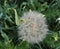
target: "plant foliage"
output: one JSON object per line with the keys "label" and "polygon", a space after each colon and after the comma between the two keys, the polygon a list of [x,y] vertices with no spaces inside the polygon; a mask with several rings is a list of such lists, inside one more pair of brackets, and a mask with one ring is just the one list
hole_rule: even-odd
{"label": "plant foliage", "polygon": [[[60,49],[60,22],[59,24],[60,19],[59,21],[55,21],[59,18],[60,18],[60,0],[0,0],[0,49]],[[34,10],[42,13],[45,14],[45,15],[47,22],[49,30],[48,34],[46,38],[45,40],[44,38],[44,41],[38,44],[36,44],[32,45],[27,43],[28,42],[23,41],[23,42],[18,40],[17,32],[17,28],[21,22],[19,19],[22,15],[23,13],[27,11],[31,11],[32,10],[33,11]]]}

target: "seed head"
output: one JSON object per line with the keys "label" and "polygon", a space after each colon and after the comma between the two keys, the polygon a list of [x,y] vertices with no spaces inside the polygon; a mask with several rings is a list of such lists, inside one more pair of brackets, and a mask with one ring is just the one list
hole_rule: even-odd
{"label": "seed head", "polygon": [[46,36],[48,29],[46,24],[46,20],[43,14],[40,13],[35,11],[30,11],[32,12],[27,12],[23,14],[21,18],[22,22],[18,28],[18,34],[19,38],[20,38],[30,43],[38,43],[42,41],[43,41],[43,40]]}

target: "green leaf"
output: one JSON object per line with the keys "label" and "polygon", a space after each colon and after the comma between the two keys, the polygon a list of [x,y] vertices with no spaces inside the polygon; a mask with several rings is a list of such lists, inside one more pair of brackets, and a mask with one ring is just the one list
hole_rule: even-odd
{"label": "green leaf", "polygon": [[60,49],[60,44],[59,46],[55,49]]}
{"label": "green leaf", "polygon": [[13,9],[15,13],[15,21],[16,25],[20,25],[20,20],[17,13],[16,9]]}
{"label": "green leaf", "polygon": [[7,33],[4,33],[1,29],[1,36],[7,41],[9,41],[9,37],[5,34]]}
{"label": "green leaf", "polygon": [[18,49],[28,49],[29,48],[29,44],[25,41],[23,41],[18,45]]}

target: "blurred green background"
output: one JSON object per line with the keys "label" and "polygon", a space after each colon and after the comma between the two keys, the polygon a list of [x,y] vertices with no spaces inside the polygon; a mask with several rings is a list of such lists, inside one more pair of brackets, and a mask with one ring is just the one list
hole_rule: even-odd
{"label": "blurred green background", "polygon": [[[60,17],[60,0],[0,0],[0,49],[60,49],[60,22],[59,24],[60,20],[59,21],[55,21]],[[46,18],[49,30],[49,32],[47,33],[49,33],[45,39],[44,40],[44,41],[38,44],[35,44],[31,45],[33,44],[28,44],[26,41],[18,40],[17,31],[17,27],[19,27],[20,22],[21,22],[19,18],[21,17],[24,12],[29,11],[31,10],[34,11],[32,10],[37,11],[44,14]]]}

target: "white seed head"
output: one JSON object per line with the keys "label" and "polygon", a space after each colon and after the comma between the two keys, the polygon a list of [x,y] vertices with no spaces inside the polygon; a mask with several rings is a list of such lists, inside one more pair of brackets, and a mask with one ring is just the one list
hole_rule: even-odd
{"label": "white seed head", "polygon": [[27,12],[23,14],[21,18],[22,22],[18,28],[18,34],[19,38],[20,38],[30,43],[37,43],[43,41],[43,40],[46,36],[48,29],[46,24],[46,20],[43,14],[40,13],[35,11],[30,11],[32,12]]}

